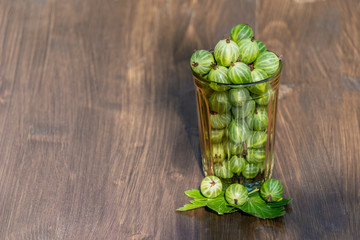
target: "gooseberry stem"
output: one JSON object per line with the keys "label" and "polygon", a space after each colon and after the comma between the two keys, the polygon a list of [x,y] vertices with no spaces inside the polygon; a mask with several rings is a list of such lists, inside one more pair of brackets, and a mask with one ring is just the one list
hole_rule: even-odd
{"label": "gooseberry stem", "polygon": [[217,69],[217,65],[214,63],[213,62],[210,66],[215,70]]}
{"label": "gooseberry stem", "polygon": [[260,190],[256,188],[256,189],[253,190],[248,193],[248,195],[249,195],[258,191]]}
{"label": "gooseberry stem", "polygon": [[254,69],[254,65],[252,64],[250,64],[248,65],[251,71],[255,70]]}

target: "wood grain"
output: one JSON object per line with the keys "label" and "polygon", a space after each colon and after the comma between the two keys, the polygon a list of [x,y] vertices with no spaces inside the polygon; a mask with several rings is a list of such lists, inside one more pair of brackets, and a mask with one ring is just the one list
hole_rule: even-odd
{"label": "wood grain", "polygon": [[[108,0],[102,1],[56,0],[0,0],[0,239],[240,239],[360,239],[360,233],[360,163],[360,104],[360,5],[358,1],[322,0],[224,1],[214,2],[198,0],[186,1],[156,0],[150,1]],[[238,213],[220,216],[203,209],[181,213],[174,211],[188,201],[183,191],[198,187],[203,176],[201,170],[194,86],[188,64],[193,49],[211,49],[237,23],[248,23],[255,31],[256,37],[277,53],[283,55],[284,65],[281,81],[277,121],[275,177],[284,183],[286,197],[294,197],[284,217],[273,220],[261,220]]]}

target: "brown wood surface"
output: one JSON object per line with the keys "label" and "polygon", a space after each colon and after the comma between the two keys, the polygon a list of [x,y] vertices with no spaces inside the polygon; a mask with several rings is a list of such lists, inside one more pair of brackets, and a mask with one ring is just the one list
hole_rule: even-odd
{"label": "brown wood surface", "polygon": [[[356,0],[270,0],[187,1],[177,0],[102,0],[0,0],[0,239],[139,239],[360,239],[360,2]],[[188,62],[194,48],[210,49],[237,23],[246,23],[253,27],[257,38],[277,53],[283,55],[284,65],[281,82],[277,121],[275,177],[284,183],[285,196],[294,198],[285,216],[274,220],[261,220],[238,213],[220,216],[203,209],[181,213],[174,211],[189,200],[182,192],[198,187],[202,178],[194,89]]]}

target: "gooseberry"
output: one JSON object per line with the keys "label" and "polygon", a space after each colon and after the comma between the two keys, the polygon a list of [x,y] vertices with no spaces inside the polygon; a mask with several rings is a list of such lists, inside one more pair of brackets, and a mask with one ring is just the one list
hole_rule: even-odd
{"label": "gooseberry", "polygon": [[229,137],[231,141],[237,144],[241,143],[245,141],[246,141],[250,134],[250,131],[245,120],[239,120],[233,119],[235,120],[232,120],[229,126]]}
{"label": "gooseberry", "polygon": [[215,198],[221,194],[222,190],[222,183],[220,179],[218,177],[214,176],[206,176],[202,181],[200,187],[201,192],[205,197],[210,198]]}
{"label": "gooseberry", "polygon": [[224,162],[219,162],[214,164],[214,167],[215,175],[222,178],[232,178],[233,176],[233,174],[230,169],[230,162],[228,161],[222,161]]}
{"label": "gooseberry", "polygon": [[230,169],[232,172],[237,174],[240,175],[240,174],[243,170],[245,167],[246,160],[240,155],[235,155],[230,158]]}
{"label": "gooseberry", "polygon": [[278,56],[274,53],[269,51],[264,51],[266,52],[261,53],[258,57],[254,63],[254,68],[257,69],[261,69],[269,76],[270,76],[275,73],[279,66],[279,60]]}
{"label": "gooseberry", "polygon": [[259,48],[256,42],[255,43],[253,39],[243,39],[238,43],[241,62],[245,63],[246,64],[250,64],[256,60],[259,54]]}
{"label": "gooseberry", "polygon": [[247,163],[246,162],[244,170],[243,169],[242,174],[245,178],[249,179],[252,179],[256,177],[259,171],[259,168],[257,164]]}
{"label": "gooseberry", "polygon": [[246,158],[247,162],[252,163],[261,163],[265,160],[266,156],[265,151],[264,149],[248,149],[247,152]]}
{"label": "gooseberry", "polygon": [[[265,83],[260,83],[253,85],[249,86],[248,89],[253,93],[260,95],[266,92],[266,91],[269,87],[267,82],[263,82]],[[265,79],[269,77],[268,76],[263,70],[259,69],[253,69],[251,72],[252,79],[252,83],[256,83],[257,82]]]}
{"label": "gooseberry", "polygon": [[263,107],[259,107],[254,110],[253,126],[255,130],[260,131],[265,130],[268,124],[268,120],[267,109]]}
{"label": "gooseberry", "polygon": [[231,104],[229,101],[228,96],[228,92],[224,91],[226,92],[214,92],[209,99],[209,106],[210,110],[219,113],[224,113],[230,110],[231,108]]}
{"label": "gooseberry", "polygon": [[267,179],[263,184],[261,187],[260,192],[261,197],[268,202],[274,202],[279,200],[282,198],[283,192],[284,192],[283,187],[280,181],[275,179]]}
{"label": "gooseberry", "polygon": [[231,116],[230,112],[225,113],[221,114],[219,114],[215,112],[214,112],[210,114],[210,119],[211,127],[215,129],[222,129],[229,125],[229,124],[231,120]]}
{"label": "gooseberry", "polygon": [[212,145],[212,157],[214,162],[219,162],[224,161],[224,160],[226,156],[226,155],[223,144],[221,143],[215,143],[213,144]]}
{"label": "gooseberry", "polygon": [[253,113],[255,108],[255,101],[251,100],[249,101],[247,101],[243,106],[239,107],[232,107],[232,111],[234,118],[238,119],[247,117],[249,115]]}
{"label": "gooseberry", "polygon": [[243,24],[239,24],[235,26],[231,29],[230,37],[231,35],[231,40],[236,41],[234,42],[239,43],[241,40],[249,38],[250,40],[253,36],[254,38],[254,33],[252,29],[247,25]]}
{"label": "gooseberry", "polygon": [[229,91],[228,95],[230,103],[234,106],[240,107],[244,105],[245,103],[251,99],[249,92],[246,88],[236,88],[229,90]]}
{"label": "gooseberry", "polygon": [[232,205],[238,206],[242,206],[248,199],[248,192],[246,188],[242,185],[237,183],[233,183],[235,184],[232,184],[226,189],[225,194],[225,198],[228,203]]}
{"label": "gooseberry", "polygon": [[263,52],[267,51],[267,49],[264,43],[258,40],[255,40],[255,41],[257,44],[259,48],[259,54]]}
{"label": "gooseberry", "polygon": [[239,48],[236,42],[233,41],[228,38],[226,39],[220,40],[216,45],[214,49],[214,55],[216,60],[218,64],[226,67],[230,66],[231,62],[236,62],[239,56]]}
{"label": "gooseberry", "polygon": [[251,71],[249,66],[242,62],[237,62],[233,63],[233,61],[230,65],[228,73],[229,80],[233,83],[236,84],[250,83],[251,81]]}
{"label": "gooseberry", "polygon": [[209,84],[212,89],[216,91],[225,91],[229,89],[229,87],[227,86],[218,85],[218,83],[225,84],[231,84],[231,82],[228,77],[228,68],[227,68],[223,66],[212,65],[212,69],[210,71],[208,75],[208,80],[212,82]]}

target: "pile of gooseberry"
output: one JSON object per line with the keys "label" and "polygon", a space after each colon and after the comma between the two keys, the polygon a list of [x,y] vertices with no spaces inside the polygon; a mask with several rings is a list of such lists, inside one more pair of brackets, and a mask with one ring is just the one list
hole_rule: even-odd
{"label": "pile of gooseberry", "polygon": [[[262,199],[266,202],[275,202],[281,200],[284,192],[283,186],[279,180],[273,179],[272,178],[264,181],[260,189],[260,195]],[[249,194],[247,188],[243,185],[238,183],[234,183],[226,188],[225,193],[225,198],[228,204],[234,206],[242,206],[249,198]],[[221,181],[218,177],[214,176],[206,176],[202,181],[200,186],[200,190],[203,195],[208,198],[215,198],[219,196],[223,190],[223,186]]]}
{"label": "pile of gooseberry", "polygon": [[[208,138],[211,142],[211,155],[214,165],[214,174],[222,179],[231,179],[235,178],[249,180],[253,179],[260,174],[264,172],[266,159],[265,145],[270,133],[266,131],[269,125],[268,110],[269,103],[275,99],[275,92],[267,81],[255,84],[272,76],[276,73],[279,67],[279,57],[274,53],[268,50],[264,43],[254,39],[254,32],[248,25],[240,24],[232,28],[230,37],[219,41],[213,51],[203,50],[197,50],[191,57],[190,64],[194,75],[208,82],[208,87],[205,92],[209,108],[211,129]],[[229,190],[229,194],[241,188],[237,185]]]}

